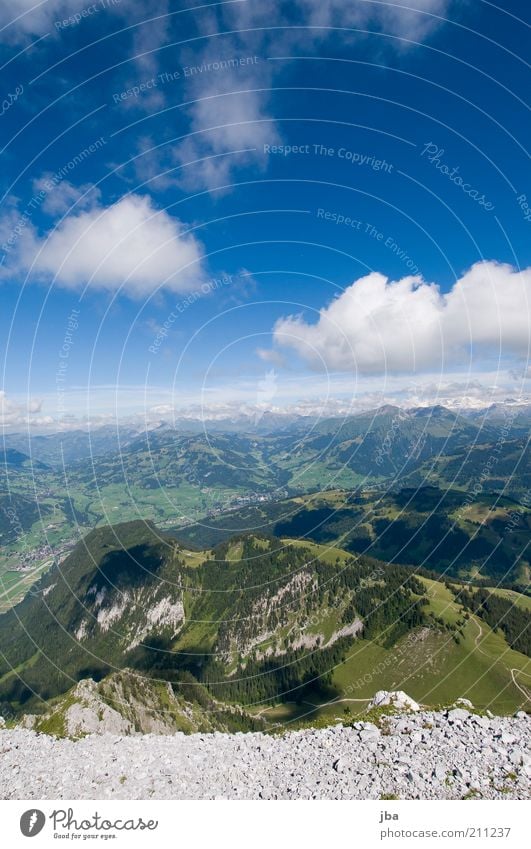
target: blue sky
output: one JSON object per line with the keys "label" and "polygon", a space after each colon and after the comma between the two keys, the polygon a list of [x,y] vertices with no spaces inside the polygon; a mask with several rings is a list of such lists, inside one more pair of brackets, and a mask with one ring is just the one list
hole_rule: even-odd
{"label": "blue sky", "polygon": [[531,245],[531,191],[528,153],[529,15],[524,3],[447,0],[374,1],[304,0],[271,5],[251,0],[190,6],[166,0],[145,4],[137,0],[46,0],[16,0],[0,10],[2,96],[0,138],[2,152],[0,234],[1,337],[3,345],[3,425],[13,429],[29,421],[39,428],[137,415],[149,422],[203,406],[206,415],[233,413],[259,405],[305,411],[368,407],[393,399],[401,403],[487,404],[509,396],[527,398]]}

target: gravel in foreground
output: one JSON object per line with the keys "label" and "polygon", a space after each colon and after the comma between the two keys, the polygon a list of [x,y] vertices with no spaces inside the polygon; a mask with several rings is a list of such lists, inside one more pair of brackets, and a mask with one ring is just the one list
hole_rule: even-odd
{"label": "gravel in foreground", "polygon": [[531,786],[531,718],[524,713],[508,718],[478,716],[458,708],[442,713],[425,712],[385,717],[380,728],[368,722],[358,722],[352,727],[337,726],[324,729],[298,731],[275,737],[261,734],[149,735],[138,736],[92,735],[78,741],[59,739],[22,729],[0,731],[0,796],[5,799],[374,799],[394,797],[402,799],[529,799]]}

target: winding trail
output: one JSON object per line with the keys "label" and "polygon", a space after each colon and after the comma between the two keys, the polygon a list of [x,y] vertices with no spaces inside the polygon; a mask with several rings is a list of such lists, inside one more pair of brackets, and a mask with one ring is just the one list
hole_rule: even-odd
{"label": "winding trail", "polygon": [[[323,703],[315,703],[304,701],[303,703],[314,709],[318,709],[329,706],[346,702],[367,703],[371,701],[371,698],[342,698],[340,699],[336,699]],[[260,716],[270,710],[274,709],[278,705],[269,705],[253,715]]]}
{"label": "winding trail", "polygon": [[528,677],[531,677],[531,674],[522,671],[515,668],[511,668],[510,671],[512,680],[514,684],[517,688],[525,697],[529,701],[531,701],[531,691],[527,690],[524,686],[519,684],[515,678],[514,672],[517,672]]}
{"label": "winding trail", "polygon": [[[520,675],[524,675],[531,678],[531,674],[517,668],[510,668],[503,664],[510,673],[512,681],[514,685],[524,697],[527,701],[531,701],[531,692],[517,681],[515,677],[515,673],[519,673]],[[483,634],[482,626],[476,617],[472,617],[472,621],[477,625],[479,632],[475,639],[475,649],[490,660],[494,658],[482,649],[479,644]]]}

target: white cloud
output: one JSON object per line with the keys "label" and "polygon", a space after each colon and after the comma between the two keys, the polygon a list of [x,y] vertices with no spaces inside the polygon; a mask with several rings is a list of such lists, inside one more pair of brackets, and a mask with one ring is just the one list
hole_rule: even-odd
{"label": "white cloud", "polygon": [[482,372],[475,376],[448,372],[443,380],[437,373],[418,376],[413,380],[398,376],[388,375],[385,380],[372,376],[354,378],[349,374],[323,375],[284,375],[275,372],[274,391],[268,398],[256,398],[264,377],[264,368],[258,374],[246,375],[210,386],[206,392],[197,385],[182,388],[177,392],[171,387],[139,385],[110,385],[69,386],[61,400],[62,410],[57,410],[57,392],[40,393],[40,400],[30,400],[24,395],[7,398],[0,392],[0,421],[7,431],[19,430],[28,423],[34,432],[53,432],[113,424],[129,425],[139,429],[158,426],[162,422],[179,425],[189,419],[226,419],[236,421],[242,416],[254,417],[266,410],[276,414],[331,416],[349,415],[391,404],[407,409],[424,406],[441,405],[457,411],[486,409],[493,404],[507,404],[531,407],[531,397],[511,375],[497,372]]}
{"label": "white cloud", "polygon": [[264,162],[263,143],[278,143],[279,137],[274,122],[267,115],[264,98],[260,93],[248,91],[220,96],[219,89],[213,87],[203,92],[202,97],[193,107],[190,113],[190,132],[196,134],[189,137],[177,148],[175,156],[177,163],[182,164],[203,160],[182,170],[182,180],[185,185],[200,189],[204,188],[211,190],[231,183],[234,168],[250,162]]}
{"label": "white cloud", "polygon": [[[268,36],[267,27],[271,25],[271,8],[267,3],[251,2],[228,4],[223,10],[223,18],[235,28],[265,27],[262,39],[274,39],[276,45],[283,49],[312,41],[322,42],[329,38],[338,39],[339,33],[327,32],[325,28],[358,28],[384,33],[411,41],[421,41],[437,28],[448,15],[452,7],[459,5],[453,0],[405,0],[398,2],[390,0],[314,0],[297,0],[291,3],[277,3],[275,9],[275,23],[288,26],[294,23],[324,29],[307,32],[299,29],[283,32],[275,32]],[[395,40],[386,41],[386,46],[397,47]]]}
{"label": "white cloud", "polygon": [[38,416],[36,415],[41,412],[42,406],[42,400],[33,398],[28,398],[24,400],[14,400],[6,395],[5,391],[0,390],[0,426],[7,428],[18,427],[31,423],[47,425],[53,423],[52,417]]}
{"label": "white cloud", "polygon": [[[70,289],[80,289],[87,285],[92,289],[123,292],[134,297],[143,297],[162,287],[174,291],[192,290],[198,287],[204,279],[202,265],[203,252],[201,244],[191,235],[184,232],[184,224],[164,211],[154,208],[149,197],[132,194],[124,197],[113,205],[105,207],[97,203],[87,210],[68,216],[45,236],[39,237],[31,224],[27,225],[15,245],[15,254],[7,254],[7,273],[29,269],[32,275],[48,280],[52,279],[55,284]],[[13,219],[13,215],[0,229],[4,237]]]}
{"label": "white cloud", "polygon": [[[49,215],[54,216],[64,215],[75,203],[77,211],[92,206],[101,196],[100,190],[91,184],[76,186],[66,180],[56,183],[54,181],[54,175],[50,172],[46,172],[39,178],[34,180],[32,186],[36,195],[42,192],[46,196],[40,208]],[[49,186],[54,185],[51,191]]]}
{"label": "white cloud", "polygon": [[385,33],[413,41],[421,40],[440,24],[438,17],[444,17],[448,11],[452,0],[408,0],[402,5],[395,2],[372,2],[368,0],[352,3],[346,3],[342,0],[298,0],[298,5],[311,26],[336,27],[366,27],[372,29],[376,28]]}
{"label": "white cloud", "polygon": [[[98,12],[106,13],[120,10],[119,2],[115,7],[111,2],[108,6],[102,6],[98,3],[75,0],[11,0],[0,5],[0,27],[5,28],[2,34],[4,41],[15,43],[25,42],[32,36],[40,36],[49,32],[54,33],[61,31],[54,25],[93,6],[92,12],[86,12],[86,17],[94,16]],[[79,24],[85,19],[81,18]]]}
{"label": "white cloud", "polygon": [[158,51],[169,38],[171,18],[168,17],[169,9],[168,0],[151,0],[147,5],[144,0],[126,0],[127,13],[132,14],[140,20],[147,18],[154,18],[149,24],[142,25],[135,29],[133,40],[133,53],[137,67],[146,73],[153,74],[158,71],[159,63]]}
{"label": "white cloud", "polygon": [[[263,25],[264,3],[248,2],[222,4],[216,12],[209,10],[197,20],[199,31],[206,37],[199,51],[196,46],[181,51],[180,57],[183,70],[182,81],[186,88],[186,99],[190,104],[187,110],[189,135],[173,151],[174,164],[185,166],[178,175],[179,182],[190,190],[213,190],[231,183],[236,168],[251,164],[256,168],[267,167],[263,154],[263,143],[277,143],[280,139],[276,124],[268,109],[274,71],[273,64],[266,59],[271,36]],[[278,7],[274,12],[274,24],[287,24],[282,9]],[[224,34],[210,40],[209,35],[217,32]],[[259,27],[256,31],[237,32],[240,27],[244,30]],[[271,9],[266,22],[271,25]],[[196,165],[187,164],[199,160]]]}
{"label": "white cloud", "polygon": [[459,362],[464,367],[486,355],[504,358],[508,356],[527,356],[530,344],[531,312],[531,268],[519,272],[508,265],[491,262],[476,263],[445,295],[437,285],[427,283],[419,277],[408,277],[392,282],[375,272],[356,281],[329,305],[320,310],[317,323],[309,323],[301,316],[289,316],[276,321],[274,336],[277,345],[293,349],[314,370],[349,371],[370,374],[393,372],[413,373],[431,368],[445,368],[446,364]]}
{"label": "white cloud", "polygon": [[379,16],[381,20],[382,29],[400,37],[416,41],[420,41],[427,37],[434,29],[441,25],[441,18],[445,18],[448,14],[452,4],[451,0],[405,0],[404,7],[394,3],[379,6]]}
{"label": "white cloud", "polygon": [[158,50],[168,39],[172,19],[167,16],[169,9],[168,0],[150,0],[149,5],[143,0],[4,0],[0,5],[0,26],[2,30],[2,41],[17,44],[26,43],[34,37],[48,34],[60,39],[65,32],[97,22],[105,28],[112,26],[112,19],[118,19],[118,27],[131,26],[131,54],[138,69],[146,73],[154,73],[158,68]]}
{"label": "white cloud", "polygon": [[5,27],[4,40],[15,40],[31,34],[38,35],[45,33],[52,26],[54,21],[70,10],[74,10],[80,4],[75,0],[48,0],[44,2],[37,0],[12,0],[11,2],[0,5],[0,26]]}
{"label": "white cloud", "polygon": [[[205,14],[200,30],[206,35],[227,30],[232,34],[207,41],[204,49],[183,54],[183,64],[209,67],[224,59],[242,59],[256,54],[259,61],[227,71],[203,71],[187,80],[190,100],[197,98],[188,111],[191,135],[175,149],[175,161],[180,165],[202,158],[202,163],[184,168],[180,180],[187,188],[213,190],[231,183],[235,168],[252,163],[255,167],[266,166],[262,154],[264,143],[277,144],[281,139],[270,110],[268,100],[274,74],[281,68],[265,59],[273,50],[274,55],[292,53],[304,48],[312,49],[339,35],[332,27],[365,27],[407,39],[420,40],[441,22],[425,12],[444,15],[452,0],[411,0],[404,6],[382,2],[331,0],[296,0],[296,3],[277,3],[273,11],[268,3],[256,2],[229,3],[219,8],[217,23],[210,12]],[[394,40],[378,40],[380,49],[405,46]],[[238,154],[231,153],[244,148],[257,150]],[[230,91],[245,92],[231,95]]]}
{"label": "white cloud", "polygon": [[275,365],[280,368],[286,368],[288,365],[286,358],[281,352],[275,349],[270,349],[258,348],[256,352],[262,361]]}

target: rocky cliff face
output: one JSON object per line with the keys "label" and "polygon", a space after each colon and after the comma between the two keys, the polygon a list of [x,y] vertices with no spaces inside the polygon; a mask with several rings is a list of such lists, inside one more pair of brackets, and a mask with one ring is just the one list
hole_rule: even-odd
{"label": "rocky cliff face", "polygon": [[105,587],[99,590],[94,586],[90,587],[84,600],[85,615],[75,633],[76,639],[80,642],[95,639],[111,630],[119,639],[124,651],[129,651],[136,647],[152,634],[167,632],[171,639],[175,638],[185,622],[184,606],[181,592],[170,592],[165,584],[154,587],[128,589],[121,592],[115,592]]}
{"label": "rocky cliff face", "polygon": [[235,723],[238,727],[261,728],[263,723],[239,708],[220,705],[203,693],[199,701],[189,694],[177,692],[168,682],[146,679],[129,670],[107,676],[101,683],[90,679],[82,680],[63,698],[43,714],[26,714],[19,723],[19,727],[33,730],[60,738],[78,739],[90,734],[116,734],[126,736],[141,734],[171,735],[180,732],[188,734],[197,732],[230,731]]}

